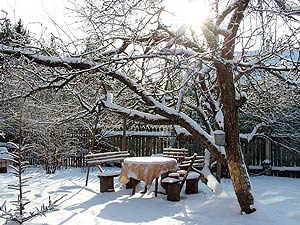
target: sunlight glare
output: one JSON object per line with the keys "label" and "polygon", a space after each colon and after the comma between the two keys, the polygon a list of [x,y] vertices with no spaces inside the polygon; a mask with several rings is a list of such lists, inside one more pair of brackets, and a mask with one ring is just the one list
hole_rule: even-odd
{"label": "sunlight glare", "polygon": [[202,22],[209,16],[210,12],[210,8],[208,5],[206,0],[166,0],[165,3],[166,10],[173,14],[171,23],[173,24],[171,25],[184,25],[182,24],[189,26],[194,29],[198,29]]}

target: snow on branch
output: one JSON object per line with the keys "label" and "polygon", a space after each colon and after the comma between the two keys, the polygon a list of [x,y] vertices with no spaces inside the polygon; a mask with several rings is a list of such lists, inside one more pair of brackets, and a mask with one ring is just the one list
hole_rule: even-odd
{"label": "snow on branch", "polygon": [[23,55],[37,63],[40,64],[52,67],[60,67],[78,69],[89,69],[97,64],[94,61],[79,57],[65,57],[67,58],[57,57],[51,56],[51,57],[43,55],[33,50],[14,47],[10,47],[2,44],[0,44],[0,52],[7,54],[19,56]]}
{"label": "snow on branch", "polygon": [[[187,115],[172,108],[168,107],[157,100],[153,97],[152,93],[146,90],[133,79],[116,69],[109,66],[106,61],[104,64],[97,63],[91,60],[80,58],[70,58],[50,57],[39,54],[35,51],[26,49],[9,47],[1,44],[0,47],[0,52],[13,55],[19,56],[23,55],[34,62],[51,67],[60,67],[68,69],[75,69],[80,71],[74,73],[97,71],[100,72],[105,76],[113,78],[118,80],[129,88],[129,89],[142,98],[146,106],[151,108],[155,114],[150,114],[140,113],[131,109],[125,109],[125,107],[118,107],[105,99],[101,101],[104,106],[110,107],[120,113],[124,113],[134,119],[144,120],[146,122],[165,124],[177,124],[184,128],[194,136],[200,139],[219,160],[224,160],[222,156],[219,153],[214,143],[213,137],[209,134],[196,122]],[[174,53],[177,54],[190,54],[195,54],[191,51],[184,49],[182,51],[177,49]],[[166,54],[171,55],[171,53],[160,53],[161,55]]]}
{"label": "snow on branch", "polygon": [[297,5],[296,1],[289,2],[285,0],[274,0],[276,4],[277,4],[281,11],[282,9],[283,13],[289,16],[293,15],[298,16],[300,13],[300,5]]}
{"label": "snow on branch", "polygon": [[239,0],[236,0],[234,1],[225,8],[222,13],[218,15],[216,23],[217,28],[222,22],[223,22],[227,15],[229,15],[238,5]]}
{"label": "snow on branch", "polygon": [[243,139],[247,140],[248,143],[252,140],[255,135],[258,132],[259,128],[263,127],[265,125],[264,123],[260,123],[256,125],[253,129],[251,133],[247,134],[240,134],[240,138]]}
{"label": "snow on branch", "polygon": [[112,102],[113,97],[111,93],[108,93],[106,97],[106,100],[102,99],[99,100],[99,103],[104,107],[114,111],[119,114],[120,114],[128,116],[128,118],[135,120],[137,120],[152,124],[172,124],[172,121],[162,116],[158,115],[154,115],[149,113],[143,112],[137,110],[131,109],[126,108]]}

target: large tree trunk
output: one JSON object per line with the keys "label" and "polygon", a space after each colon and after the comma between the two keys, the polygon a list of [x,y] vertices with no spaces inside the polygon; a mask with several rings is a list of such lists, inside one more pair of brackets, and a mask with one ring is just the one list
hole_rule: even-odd
{"label": "large tree trunk", "polygon": [[232,181],[235,192],[240,206],[242,211],[246,213],[250,213],[256,211],[250,207],[254,201],[251,191],[251,187],[248,173],[246,169],[246,166],[244,161],[243,154],[239,145],[238,118],[238,114],[237,110],[233,104],[228,102],[224,104],[224,127],[226,134],[226,145],[225,149],[226,153],[228,166]]}
{"label": "large tree trunk", "polygon": [[226,66],[223,64],[218,64],[217,68],[217,72],[220,84],[219,85],[221,93],[224,112],[224,128],[226,135],[226,144],[225,148],[228,166],[232,181],[235,192],[242,212],[249,213],[256,211],[251,206],[254,201],[251,191],[251,187],[249,178],[244,161],[242,152],[239,143],[238,111],[238,106],[237,102],[235,98],[235,91],[233,79],[233,74],[230,67]]}
{"label": "large tree trunk", "polygon": [[[215,64],[217,71],[217,79],[224,111],[224,130],[226,134],[226,144],[225,149],[227,160],[229,170],[236,195],[242,212],[251,213],[256,210],[250,206],[255,202],[251,192],[251,188],[249,176],[247,172],[241,149],[239,144],[238,110],[241,103],[241,100],[236,99],[233,74],[233,65],[230,63],[222,62],[216,60]],[[227,29],[232,31],[226,35],[224,41],[221,51],[221,58],[228,60],[228,62],[234,58],[235,41],[239,26],[244,16],[244,13],[249,3],[249,0],[242,0],[237,2],[236,8],[232,15],[227,28]]]}

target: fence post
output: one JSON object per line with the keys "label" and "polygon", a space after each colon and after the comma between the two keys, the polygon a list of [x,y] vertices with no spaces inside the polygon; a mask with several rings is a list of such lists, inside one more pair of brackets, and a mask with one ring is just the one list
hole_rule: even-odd
{"label": "fence post", "polygon": [[[262,161],[263,169],[266,170],[271,168],[271,141],[269,139],[265,139],[265,158],[263,162]],[[271,171],[270,170],[265,174],[270,175],[271,173]]]}
{"label": "fence post", "polygon": [[127,128],[126,123],[127,125],[127,120],[124,116],[123,123],[123,127],[122,142],[122,151],[126,151],[126,143],[127,145],[126,140],[126,132]]}

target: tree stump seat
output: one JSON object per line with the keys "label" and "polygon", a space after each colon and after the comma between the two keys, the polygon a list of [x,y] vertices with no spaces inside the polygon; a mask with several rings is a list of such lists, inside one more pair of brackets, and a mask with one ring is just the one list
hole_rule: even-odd
{"label": "tree stump seat", "polygon": [[106,192],[114,192],[114,177],[118,177],[120,175],[120,171],[115,171],[117,172],[107,172],[101,173],[97,175],[99,177],[100,181],[100,191],[101,193]]}
{"label": "tree stump seat", "polygon": [[200,175],[197,173],[192,171],[192,172],[189,173],[186,180],[186,186],[185,193],[188,194],[193,194],[198,193],[198,184]]}
{"label": "tree stump seat", "polygon": [[181,183],[180,185],[181,179],[169,177],[167,177],[163,179],[162,182],[166,188],[167,200],[170,201],[180,201],[180,195],[181,187],[180,189]]}

